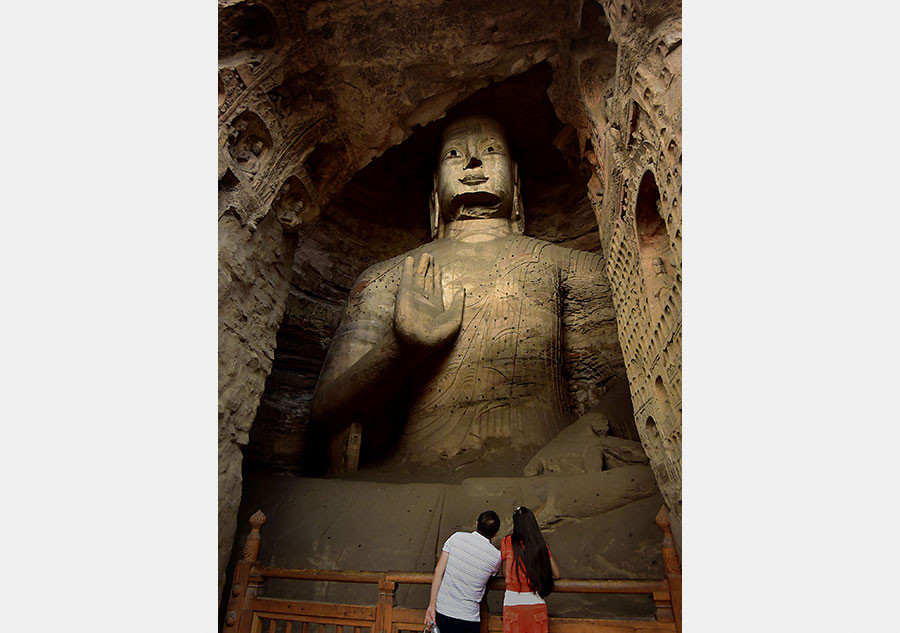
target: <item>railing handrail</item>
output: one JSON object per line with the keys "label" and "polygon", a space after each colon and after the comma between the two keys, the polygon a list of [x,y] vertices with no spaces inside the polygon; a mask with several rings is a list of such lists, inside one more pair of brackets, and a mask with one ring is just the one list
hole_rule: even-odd
{"label": "railing handrail", "polygon": [[[378,571],[333,570],[286,568],[254,565],[251,574],[266,578],[270,578],[376,584],[383,580],[404,584],[432,584],[433,573],[426,572]],[[668,590],[666,579],[597,579],[565,578],[554,581],[554,592],[565,593],[649,594]],[[489,581],[487,586],[488,590],[506,590],[506,582],[501,578],[496,578]]]}
{"label": "railing handrail", "polygon": [[346,582],[353,583],[371,583],[375,584],[385,579],[385,572],[374,571],[303,569],[273,567],[254,565],[250,573],[266,578]]}

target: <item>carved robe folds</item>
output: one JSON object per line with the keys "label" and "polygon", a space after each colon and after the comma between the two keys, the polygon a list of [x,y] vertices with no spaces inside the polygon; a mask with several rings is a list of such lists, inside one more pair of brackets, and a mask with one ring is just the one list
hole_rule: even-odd
{"label": "carved robe folds", "polygon": [[[429,251],[443,271],[443,299],[446,306],[460,286],[467,290],[461,330],[451,349],[438,355],[413,374],[394,413],[404,419],[399,431],[399,453],[406,459],[424,464],[464,453],[483,455],[494,453],[530,455],[550,441],[571,419],[567,388],[563,375],[562,321],[569,275],[602,274],[600,256],[564,248],[518,234],[490,241],[470,244],[441,238],[410,253],[415,257]],[[363,273],[353,289],[344,319],[335,337],[330,354],[346,353],[352,340],[376,340],[391,327],[393,299],[399,283],[403,256],[375,265]]]}

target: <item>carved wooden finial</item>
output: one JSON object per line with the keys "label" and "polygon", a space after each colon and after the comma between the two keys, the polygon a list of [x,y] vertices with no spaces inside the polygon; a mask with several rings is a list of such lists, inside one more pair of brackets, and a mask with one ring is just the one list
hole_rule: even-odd
{"label": "carved wooden finial", "polygon": [[265,522],[266,518],[265,514],[259,509],[251,516],[249,520],[251,528],[258,531]]}
{"label": "carved wooden finial", "polygon": [[260,509],[251,516],[250,521],[251,528],[242,551],[242,556],[244,560],[255,562],[257,559],[261,540],[260,531],[261,526],[265,523],[266,517]]}

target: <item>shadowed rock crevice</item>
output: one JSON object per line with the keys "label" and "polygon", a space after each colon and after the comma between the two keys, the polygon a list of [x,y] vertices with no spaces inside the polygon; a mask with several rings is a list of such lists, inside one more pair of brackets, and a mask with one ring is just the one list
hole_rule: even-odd
{"label": "shadowed rock crevice", "polygon": [[221,8],[219,16],[219,47],[218,51],[220,63],[233,63],[239,60],[246,61],[276,46],[278,38],[278,27],[272,12],[262,4],[241,3]]}

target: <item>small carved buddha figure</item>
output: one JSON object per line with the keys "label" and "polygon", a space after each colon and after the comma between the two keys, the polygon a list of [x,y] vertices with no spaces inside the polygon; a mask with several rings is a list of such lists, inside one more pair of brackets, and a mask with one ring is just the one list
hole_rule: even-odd
{"label": "small carved buddha figure", "polygon": [[603,264],[597,254],[565,248],[523,235],[523,211],[517,171],[501,126],[491,118],[473,117],[450,123],[443,135],[431,204],[432,242],[365,270],[351,290],[347,307],[323,366],[312,403],[311,422],[336,432],[361,422],[363,460],[368,450],[406,462],[453,467],[476,460],[498,466],[491,474],[521,474],[524,463],[573,420],[563,369],[565,312],[586,299]]}

